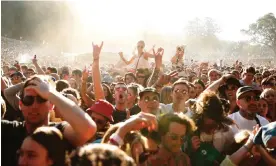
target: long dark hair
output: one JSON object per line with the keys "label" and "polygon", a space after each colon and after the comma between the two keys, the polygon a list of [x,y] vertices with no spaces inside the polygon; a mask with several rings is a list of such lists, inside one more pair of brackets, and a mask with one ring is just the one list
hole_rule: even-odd
{"label": "long dark hair", "polygon": [[53,127],[41,127],[37,129],[36,129],[32,135],[30,135],[30,138],[35,141],[41,145],[46,149],[48,153],[48,157],[53,161],[53,166],[65,166],[65,158],[66,152],[65,143],[64,143],[62,134],[57,128]]}
{"label": "long dark hair", "polygon": [[204,117],[210,118],[211,119],[215,121],[218,125],[218,130],[223,129],[224,131],[228,131],[229,129],[229,125],[231,125],[236,124],[229,118],[228,118],[224,112],[223,105],[218,97],[215,93],[211,92],[207,91],[209,92],[203,92],[199,97],[196,103],[193,108],[194,114],[192,118],[196,124],[197,127],[200,132],[203,127],[204,123]]}
{"label": "long dark hair", "polygon": [[107,84],[103,83],[102,82],[102,86],[104,86],[106,88],[108,93],[106,97],[105,95],[105,98],[109,103],[113,103],[114,100],[109,86]]}

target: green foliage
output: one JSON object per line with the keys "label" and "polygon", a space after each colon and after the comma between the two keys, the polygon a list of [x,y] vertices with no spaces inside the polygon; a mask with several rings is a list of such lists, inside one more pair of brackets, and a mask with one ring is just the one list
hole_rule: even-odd
{"label": "green foliage", "polygon": [[267,46],[273,50],[276,57],[276,19],[273,13],[269,13],[261,17],[254,23],[250,24],[248,29],[247,30],[243,30],[241,31],[250,36],[251,36],[251,40],[252,42],[261,44]]}

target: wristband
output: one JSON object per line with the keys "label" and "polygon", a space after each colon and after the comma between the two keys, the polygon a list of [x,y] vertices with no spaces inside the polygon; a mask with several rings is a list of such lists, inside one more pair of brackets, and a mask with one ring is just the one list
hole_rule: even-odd
{"label": "wristband", "polygon": [[112,142],[116,142],[119,146],[121,146],[125,143],[124,142],[118,135],[114,133],[114,135],[113,133],[110,137],[110,140],[111,144]]}

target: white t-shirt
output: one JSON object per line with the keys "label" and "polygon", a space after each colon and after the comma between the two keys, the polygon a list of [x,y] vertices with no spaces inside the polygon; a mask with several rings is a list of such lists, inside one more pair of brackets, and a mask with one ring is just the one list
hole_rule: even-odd
{"label": "white t-shirt", "polygon": [[[256,120],[251,120],[245,119],[245,118],[241,116],[239,112],[235,112],[235,113],[228,115],[228,117],[235,121],[235,122],[238,126],[240,130],[245,129],[251,131],[253,130],[253,127],[257,125],[257,124]],[[263,117],[262,117],[258,115],[257,114],[257,118],[259,119],[261,125],[263,126],[269,123],[269,121]]]}
{"label": "white t-shirt", "polygon": [[[160,110],[161,108],[162,112],[167,113],[173,113],[174,111],[172,107],[173,103],[167,104],[160,103]],[[193,114],[189,107],[186,107],[187,112],[184,114],[187,116],[190,118],[191,118]]]}

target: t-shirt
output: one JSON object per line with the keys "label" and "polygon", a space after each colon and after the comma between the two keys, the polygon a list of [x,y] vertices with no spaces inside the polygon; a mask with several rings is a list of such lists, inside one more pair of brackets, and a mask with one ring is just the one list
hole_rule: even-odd
{"label": "t-shirt", "polygon": [[[245,118],[241,116],[240,112],[235,112],[237,113],[234,113],[227,116],[232,119],[236,123],[240,130],[245,129],[251,131],[253,130],[253,127],[257,125],[257,121],[254,119],[255,120],[251,120],[245,119]],[[269,123],[270,122],[266,119],[258,115],[256,115],[258,119],[260,122],[261,126],[263,126]]]}
{"label": "t-shirt", "polygon": [[[26,137],[28,136],[27,131],[25,126],[25,122],[12,121],[2,120],[1,123],[1,146],[2,144],[1,151],[1,161],[2,159],[1,165],[4,166],[13,166],[17,165],[17,160],[16,151],[20,149],[21,145]],[[68,123],[62,122],[60,123],[49,123],[48,127],[49,126],[58,128],[63,134],[64,129],[67,124]],[[66,144],[69,142],[65,142]]]}
{"label": "t-shirt", "polygon": [[112,123],[114,124],[125,121],[127,118],[127,111],[126,110],[120,111],[122,110],[118,110],[115,108],[112,114],[114,122]]}
{"label": "t-shirt", "polygon": [[[160,103],[161,111],[163,113],[173,113],[174,112],[173,107],[172,108],[173,103],[167,104]],[[193,114],[189,107],[186,107],[187,112],[184,113],[185,115],[191,118]]]}
{"label": "t-shirt", "polygon": [[140,107],[136,104],[130,109],[129,108],[130,112],[130,115],[135,115],[139,113],[140,111],[141,113],[141,111]]}

